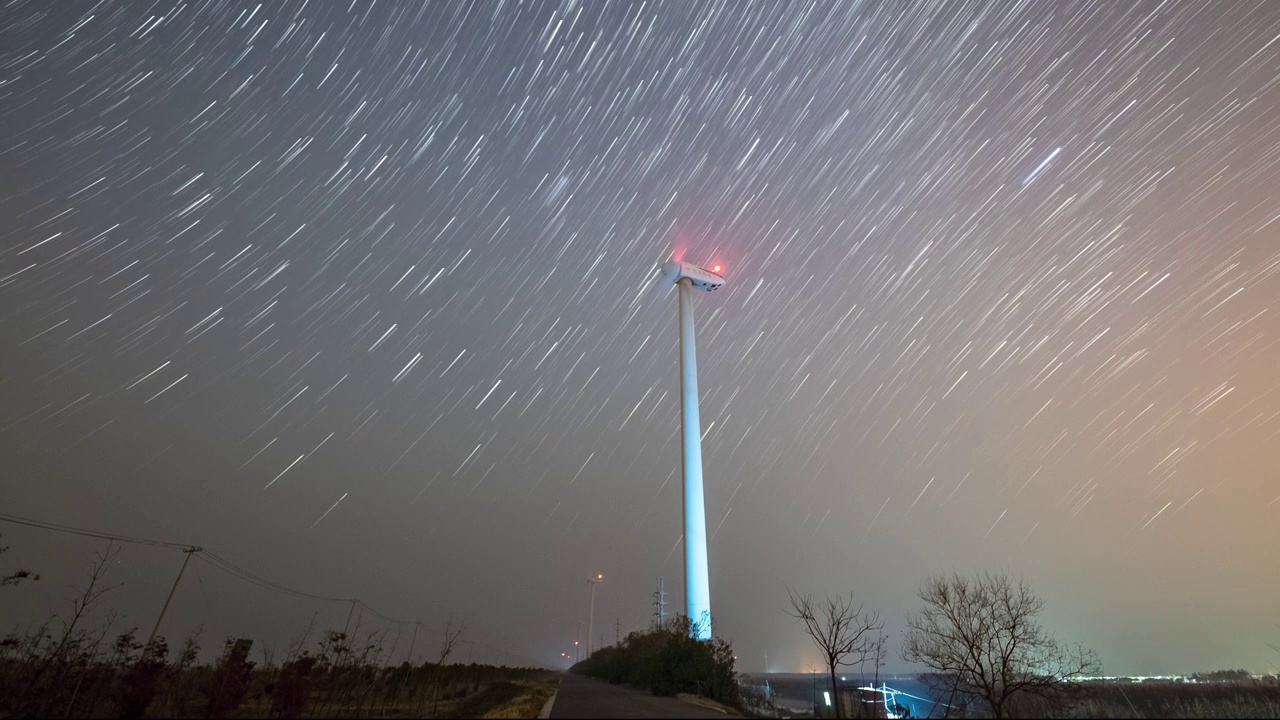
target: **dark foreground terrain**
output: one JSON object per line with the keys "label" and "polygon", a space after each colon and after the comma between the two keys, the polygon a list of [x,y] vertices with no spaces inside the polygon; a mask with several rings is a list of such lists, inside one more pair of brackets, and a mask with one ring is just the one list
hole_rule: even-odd
{"label": "dark foreground terrain", "polygon": [[552,719],[569,718],[725,718],[728,714],[721,710],[698,705],[691,701],[654,695],[650,692],[612,684],[568,672],[563,678],[550,715]]}

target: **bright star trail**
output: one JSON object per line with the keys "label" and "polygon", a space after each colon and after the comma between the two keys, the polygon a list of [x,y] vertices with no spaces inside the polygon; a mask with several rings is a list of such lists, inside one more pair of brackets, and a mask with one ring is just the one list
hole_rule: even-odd
{"label": "bright star trail", "polygon": [[[1049,603],[1055,632],[1098,649],[1109,672],[1147,674],[1275,664],[1280,585],[1280,37],[1280,3],[892,2],[41,2],[7,3],[0,24],[0,437],[8,467],[0,504],[16,515],[206,546],[273,581],[426,621],[467,616],[481,638],[551,663],[574,633],[597,571],[596,625],[643,627],[657,576],[682,593],[676,300],[655,269],[673,255],[726,268],[726,289],[696,298],[711,581],[717,624],[751,671],[769,662],[801,670],[810,648],[782,613],[787,585],[820,594],[854,589],[896,629],[918,583],[932,572],[1006,569],[1023,575]],[[288,643],[318,610],[339,627],[347,610],[274,595],[194,563],[168,619],[173,637],[195,629]],[[27,623],[62,600],[96,544],[3,527],[10,558],[53,580],[5,597],[6,615]],[[122,554],[113,607],[146,628],[182,559],[137,548]]]}
{"label": "bright star trail", "polygon": [[1028,184],[1035,179],[1037,175],[1049,165],[1057,155],[1061,152],[1062,148],[1057,148],[1042,162],[1041,162],[1023,182],[1024,186]]}

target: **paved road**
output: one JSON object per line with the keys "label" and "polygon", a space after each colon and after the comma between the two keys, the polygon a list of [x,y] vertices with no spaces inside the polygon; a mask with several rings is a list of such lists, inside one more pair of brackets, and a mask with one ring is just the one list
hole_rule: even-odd
{"label": "paved road", "polygon": [[714,709],[706,708],[673,698],[655,696],[648,692],[616,685],[566,672],[563,677],[550,714],[551,719],[566,718],[721,718],[732,717]]}

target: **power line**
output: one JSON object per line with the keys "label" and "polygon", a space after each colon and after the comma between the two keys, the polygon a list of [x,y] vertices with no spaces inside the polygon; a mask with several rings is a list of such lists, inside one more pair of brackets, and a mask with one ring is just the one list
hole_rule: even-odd
{"label": "power line", "polygon": [[322,602],[353,603],[391,624],[405,625],[410,624],[426,624],[419,621],[396,620],[380,612],[358,599],[324,596],[291,588],[256,574],[207,549],[188,543],[180,543],[130,536],[87,529],[4,513],[0,513],[1,522],[75,535],[139,545],[181,550],[185,553],[197,548],[199,552],[190,553],[202,562],[243,581],[265,589],[300,598]]}
{"label": "power line", "polygon": [[412,624],[417,621],[398,620],[387,616],[381,613],[359,600],[355,600],[360,606],[374,615],[390,623],[399,625]]}
{"label": "power line", "polygon": [[[165,541],[123,535],[81,528],[4,513],[0,513],[0,521],[46,530],[140,545],[176,549],[186,551],[196,546],[190,544]],[[197,555],[198,559],[215,568],[246,582],[263,588],[297,597],[324,602],[353,602],[352,598],[341,598],[325,596],[294,589],[260,576],[206,549]],[[364,607],[384,619],[390,619],[356,599]]]}
{"label": "power line", "polygon": [[192,546],[190,544],[176,543],[121,535],[90,530],[8,514],[0,513],[0,521],[10,522],[14,524],[84,536],[142,545],[180,549],[185,549]]}
{"label": "power line", "polygon": [[[0,520],[14,524],[70,534],[146,546],[176,549],[186,551],[196,546],[190,544],[148,539],[92,530],[2,513],[0,513]],[[198,558],[214,567],[248,582],[269,589],[300,597],[323,601],[335,601],[348,602],[349,599],[325,597],[292,589],[261,577],[207,550],[203,550]]]}
{"label": "power line", "polygon": [[242,568],[210,551],[206,550],[197,558],[213,567],[242,580],[261,587],[297,597],[324,602],[352,602],[353,598],[341,598],[324,596],[293,589],[262,577]]}

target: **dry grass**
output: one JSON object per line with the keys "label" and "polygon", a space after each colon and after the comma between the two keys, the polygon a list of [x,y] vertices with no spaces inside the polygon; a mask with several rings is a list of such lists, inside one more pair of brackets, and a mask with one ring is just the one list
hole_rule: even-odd
{"label": "dry grass", "polygon": [[1211,700],[1205,698],[1181,699],[1164,702],[1153,708],[1138,709],[1121,702],[1088,701],[1075,709],[1069,717],[1096,719],[1146,718],[1159,717],[1177,720],[1199,718],[1280,718],[1280,698],[1271,700],[1243,695]]}
{"label": "dry grass", "polygon": [[684,693],[678,693],[677,699],[691,704],[725,713],[728,717],[741,717],[741,711],[707,698],[692,694]]}
{"label": "dry grass", "polygon": [[554,683],[549,680],[541,682],[496,682],[448,709],[447,717],[504,718],[536,718],[547,701],[555,691]]}
{"label": "dry grass", "polygon": [[1069,715],[1075,718],[1204,718],[1280,718],[1280,684],[1272,681],[1220,682],[1196,683],[1157,681],[1137,682],[1108,682],[1089,683],[1085,696]]}

